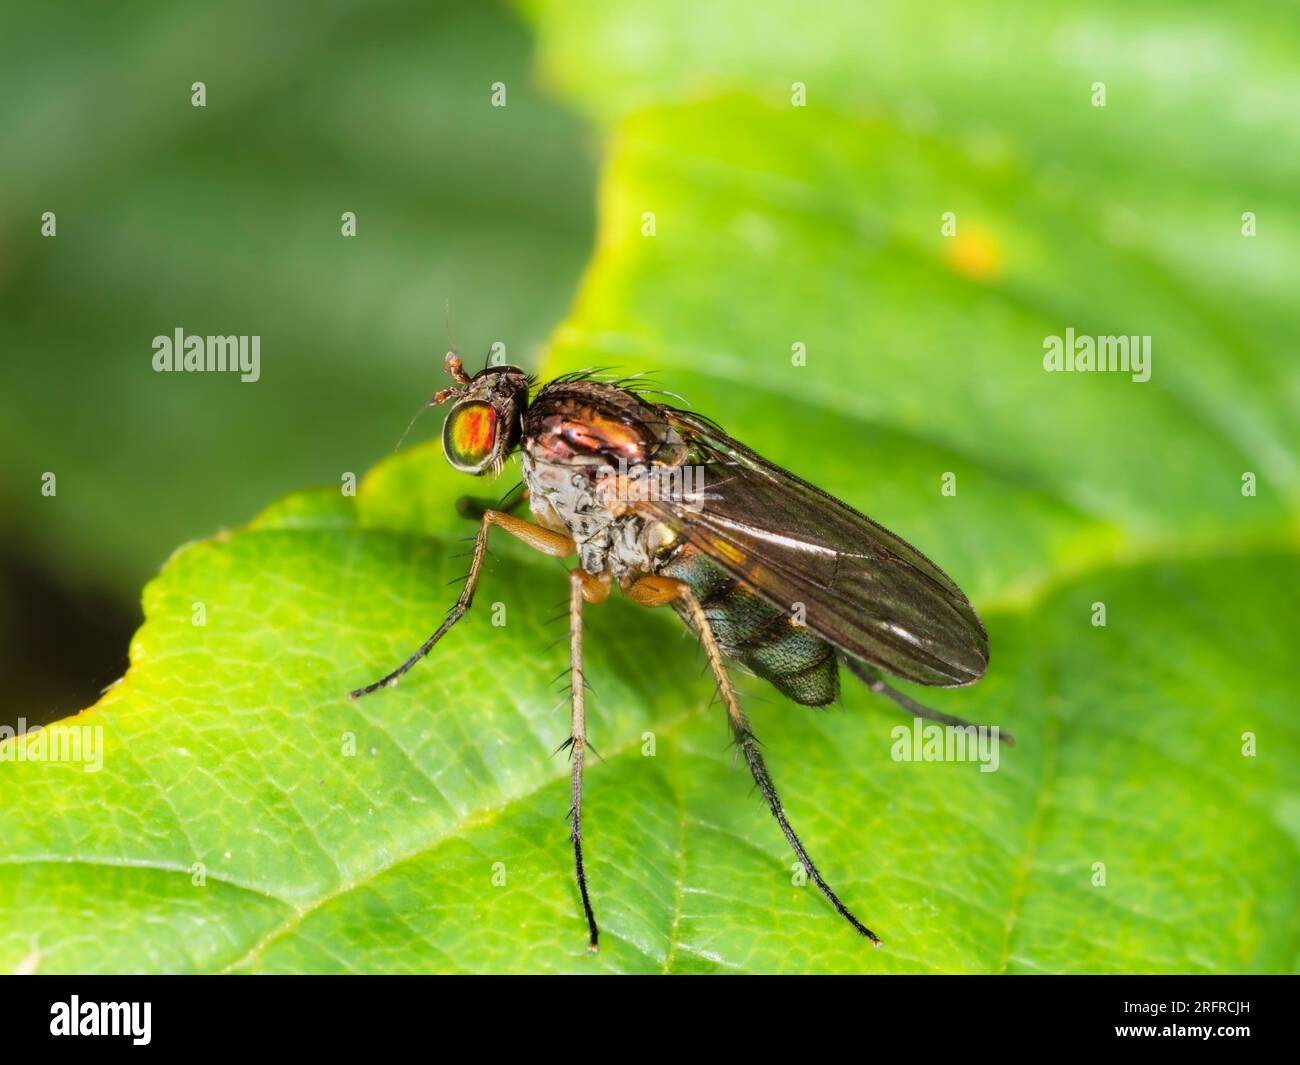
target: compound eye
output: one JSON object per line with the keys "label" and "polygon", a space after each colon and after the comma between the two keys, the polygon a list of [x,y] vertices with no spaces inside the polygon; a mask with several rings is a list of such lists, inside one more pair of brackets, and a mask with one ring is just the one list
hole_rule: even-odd
{"label": "compound eye", "polygon": [[481,473],[490,463],[494,454],[497,437],[498,419],[497,412],[489,403],[474,400],[457,403],[449,413],[444,424],[442,437],[444,452],[450,464],[459,471],[469,473]]}

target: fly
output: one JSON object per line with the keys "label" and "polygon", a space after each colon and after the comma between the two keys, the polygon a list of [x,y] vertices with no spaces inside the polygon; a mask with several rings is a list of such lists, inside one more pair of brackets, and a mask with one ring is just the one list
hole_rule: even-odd
{"label": "fly", "polygon": [[509,508],[482,510],[465,587],[441,625],[403,664],[378,681],[350,693],[353,699],[396,684],[469,609],[482,571],[490,529],[498,528],[548,556],[579,558],[569,577],[571,725],[571,834],[577,883],[593,952],[599,937],[582,860],[582,782],[587,744],[582,646],[582,608],[605,600],[615,582],[627,598],[646,607],[670,606],[699,639],[721,696],[738,749],[798,860],[831,905],[854,929],[878,946],[880,939],[849,910],[820,874],[789,822],[726,667],[736,661],[803,706],[826,706],[838,697],[841,661],[874,692],[887,696],[911,714],[966,728],[962,720],[923,706],[885,683],[882,672],[924,685],[956,688],[979,680],[990,661],[987,633],[969,601],[953,581],[918,550],[857,511],[755,453],[703,416],[651,400],[632,383],[603,380],[592,372],[564,375],[531,394],[533,382],[518,366],[490,366],[470,378],[453,352],[444,361],[455,386],[437,392],[426,406],[452,402],[442,430],[443,453],[454,468],[467,474],[497,473],[517,450],[522,460],[524,490],[532,521],[512,515]]}

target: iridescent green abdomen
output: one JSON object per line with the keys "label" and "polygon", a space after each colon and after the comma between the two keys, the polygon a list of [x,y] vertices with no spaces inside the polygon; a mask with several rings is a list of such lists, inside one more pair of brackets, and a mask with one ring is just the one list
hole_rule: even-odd
{"label": "iridescent green abdomen", "polygon": [[[803,705],[822,706],[834,701],[838,693],[838,667],[833,647],[804,627],[794,624],[791,614],[782,611],[745,589],[739,581],[705,556],[686,547],[657,572],[687,583],[704,610],[723,653],[743,663],[794,701]],[[682,613],[683,619],[690,623],[689,615]]]}

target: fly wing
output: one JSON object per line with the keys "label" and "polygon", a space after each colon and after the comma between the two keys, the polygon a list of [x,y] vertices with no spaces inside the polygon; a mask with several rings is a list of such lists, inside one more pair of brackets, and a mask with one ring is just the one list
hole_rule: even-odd
{"label": "fly wing", "polygon": [[900,677],[926,685],[950,687],[968,684],[982,677],[988,662],[988,638],[978,615],[957,585],[921,552],[865,516],[758,455],[696,414],[662,407],[666,417],[691,448],[687,462],[700,468],[702,480],[691,493],[664,493],[642,505],[648,511],[770,603],[787,612],[802,602],[807,629],[843,651]]}

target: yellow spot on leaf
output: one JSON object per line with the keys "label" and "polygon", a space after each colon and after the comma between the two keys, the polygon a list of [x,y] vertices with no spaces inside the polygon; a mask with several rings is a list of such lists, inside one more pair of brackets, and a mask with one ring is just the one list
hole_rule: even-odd
{"label": "yellow spot on leaf", "polygon": [[1001,243],[989,232],[975,228],[967,227],[951,239],[946,241],[948,262],[958,274],[974,280],[985,281],[1001,276],[1003,264],[1003,249]]}

